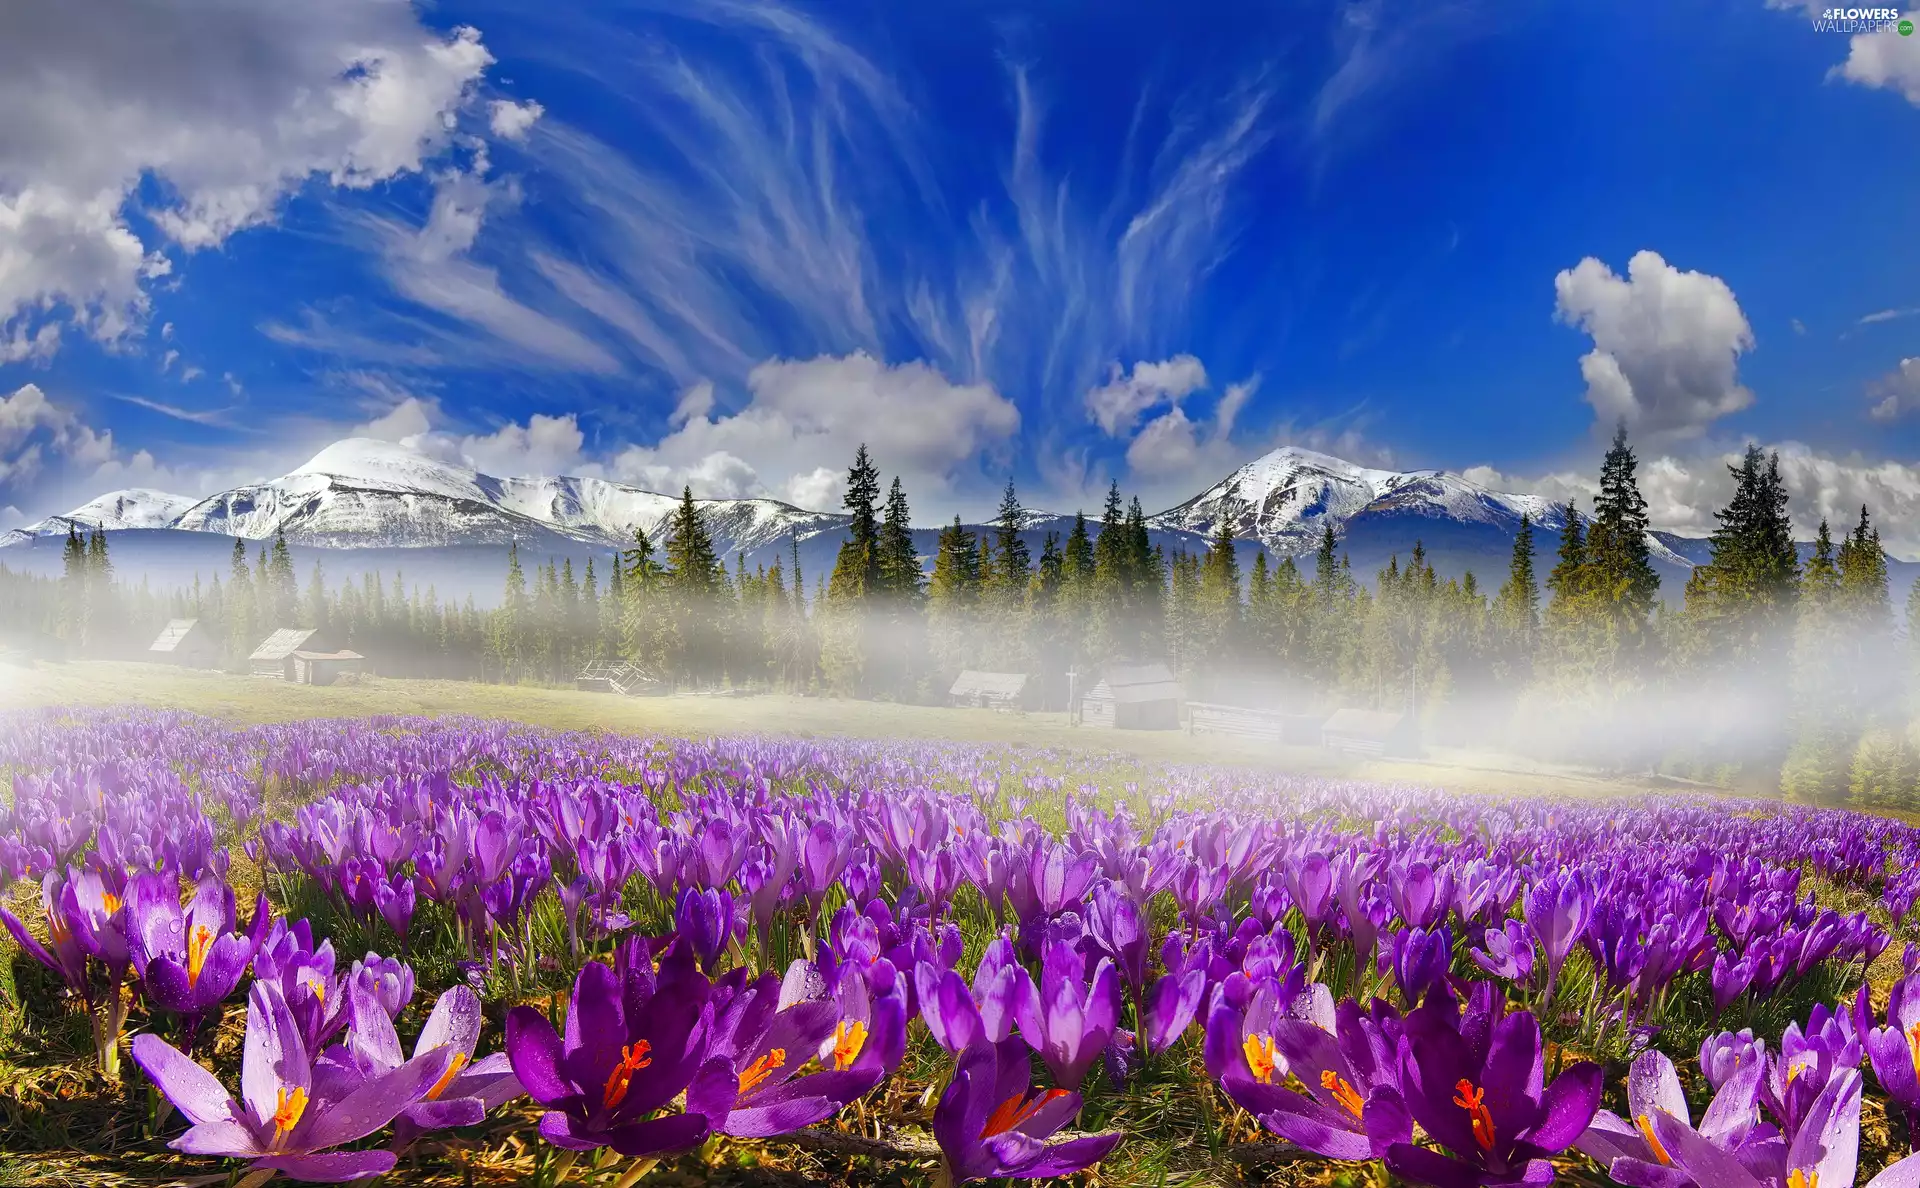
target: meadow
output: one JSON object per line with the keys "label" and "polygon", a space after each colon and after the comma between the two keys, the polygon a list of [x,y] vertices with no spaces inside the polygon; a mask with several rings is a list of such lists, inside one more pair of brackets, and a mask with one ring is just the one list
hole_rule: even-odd
{"label": "meadow", "polygon": [[1047,718],[769,698],[615,699],[586,693],[393,682],[321,690],[116,664],[29,671],[1,687],[0,757],[11,791],[0,832],[9,949],[0,990],[0,1183],[257,1184],[273,1178],[390,1184],[948,1184],[1060,1176],[1101,1185],[1309,1183],[1777,1185],[1804,1188],[1920,1182],[1908,1155],[1920,1090],[1920,949],[1908,950],[1920,831],[1894,820],[1480,764],[1366,765],[1203,737],[1092,735]]}

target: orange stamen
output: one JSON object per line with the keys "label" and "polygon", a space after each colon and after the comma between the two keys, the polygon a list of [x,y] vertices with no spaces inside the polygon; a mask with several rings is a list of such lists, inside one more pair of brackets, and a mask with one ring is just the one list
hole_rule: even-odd
{"label": "orange stamen", "polygon": [[777,1070],[786,1064],[787,1054],[784,1048],[774,1048],[752,1062],[739,1078],[739,1089],[741,1093],[746,1093],[763,1082]]}
{"label": "orange stamen", "polygon": [[1920,1022],[1916,1022],[1913,1026],[1908,1029],[1907,1034],[1911,1057],[1917,1076],[1920,1076]]}
{"label": "orange stamen", "polygon": [[187,974],[190,987],[196,984],[214,941],[214,935],[211,929],[204,925],[197,925],[189,937],[187,949]]}
{"label": "orange stamen", "polygon": [[103,897],[104,910],[110,915],[119,911],[122,902],[119,897],[110,892],[104,892]]}
{"label": "orange stamen", "polygon": [[1028,1120],[1044,1106],[1059,1097],[1066,1096],[1068,1091],[1056,1088],[1047,1090],[1029,1099],[1025,1093],[1017,1094],[1003,1101],[990,1115],[979,1137],[983,1140],[1012,1130]]}
{"label": "orange stamen", "polygon": [[425,1095],[427,1101],[437,1101],[469,1061],[470,1057],[464,1053],[456,1053],[445,1072]]}
{"label": "orange stamen", "polygon": [[1279,1060],[1272,1035],[1265,1033],[1259,1033],[1245,1038],[1243,1042],[1243,1053],[1252,1074],[1258,1082],[1271,1085]]}
{"label": "orange stamen", "polygon": [[1321,1084],[1336,1100],[1356,1118],[1361,1117],[1364,1106],[1361,1096],[1347,1080],[1339,1076],[1332,1070],[1323,1070],[1320,1078]]}
{"label": "orange stamen", "polygon": [[869,1030],[865,1023],[857,1020],[843,1020],[836,1026],[832,1059],[833,1067],[837,1070],[847,1070],[863,1050]]}
{"label": "orange stamen", "polygon": [[1655,1158],[1662,1166],[1671,1166],[1672,1160],[1655,1134],[1650,1118],[1647,1114],[1641,1114],[1636,1117],[1637,1126]]}
{"label": "orange stamen", "polygon": [[1472,1135],[1483,1151],[1491,1151],[1495,1141],[1494,1121],[1489,1110],[1484,1103],[1484,1089],[1475,1087],[1469,1080],[1463,1079],[1456,1083],[1456,1095],[1452,1102],[1468,1112],[1471,1117]]}
{"label": "orange stamen", "polygon": [[283,1087],[277,1090],[277,1107],[271,1120],[274,1128],[273,1144],[276,1148],[298,1124],[309,1102],[309,1094],[305,1088],[296,1087],[290,1091]]}
{"label": "orange stamen", "polygon": [[617,1107],[627,1094],[632,1076],[638,1071],[650,1065],[651,1042],[643,1039],[634,1044],[623,1046],[622,1059],[610,1075],[604,1087],[603,1099],[604,1107],[610,1110]]}
{"label": "orange stamen", "polygon": [[1818,1188],[1818,1172],[1799,1169],[1790,1169],[1786,1183],[1788,1188]]}

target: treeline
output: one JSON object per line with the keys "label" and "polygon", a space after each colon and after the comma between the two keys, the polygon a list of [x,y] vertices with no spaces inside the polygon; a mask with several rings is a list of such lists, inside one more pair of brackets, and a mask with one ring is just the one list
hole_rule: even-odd
{"label": "treeline", "polygon": [[[1029,673],[1041,704],[1064,707],[1068,671],[1092,678],[1115,661],[1165,659],[1197,699],[1250,700],[1297,711],[1345,705],[1417,713],[1431,739],[1490,744],[1623,768],[1654,767],[1716,783],[1779,784],[1805,800],[1904,804],[1914,799],[1920,764],[1907,735],[1908,664],[1890,603],[1886,559],[1868,509],[1836,539],[1824,522],[1806,565],[1797,556],[1778,460],[1753,447],[1730,472],[1732,493],[1678,607],[1660,600],[1634,452],[1621,431],[1604,458],[1591,511],[1565,505],[1556,556],[1537,556],[1534,524],[1523,519],[1502,584],[1490,591],[1470,572],[1444,579],[1419,543],[1363,583],[1328,528],[1312,555],[1274,558],[1259,550],[1243,569],[1230,496],[1205,547],[1167,552],[1153,542],[1140,504],[1111,489],[1099,514],[1028,545],[1029,516],[1011,483],[991,524],[977,532],[956,519],[940,532],[931,564],[915,553],[908,500],[897,477],[887,489],[864,446],[847,474],[848,528],[831,572],[806,583],[797,546],[770,565],[727,564],[689,490],[656,541],[640,530],[631,545],[576,574],[571,561],[529,565],[512,549],[500,606],[485,611],[376,574],[331,587],[317,564],[301,589],[283,539],[250,554],[237,540],[227,581],[164,594],[114,583],[104,535],[69,538],[65,576],[53,581],[0,572],[11,618],[38,625],[84,655],[142,647],[167,617],[204,618],[225,641],[233,669],[275,625],[319,626],[385,674],[564,684],[595,662],[631,662],[677,688],[768,688],[897,701],[937,701],[961,667]],[[1920,593],[1908,599],[1906,640],[1919,639]]]}

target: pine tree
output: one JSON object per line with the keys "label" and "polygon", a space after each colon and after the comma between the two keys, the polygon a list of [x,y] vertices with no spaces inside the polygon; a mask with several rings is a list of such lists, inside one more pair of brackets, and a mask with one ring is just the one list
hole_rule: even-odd
{"label": "pine tree", "polygon": [[917,600],[922,591],[923,578],[912,535],[910,511],[900,479],[896,476],[893,480],[886,503],[884,518],[878,532],[878,578],[880,587],[896,602],[910,604]]}
{"label": "pine tree", "polygon": [[1242,635],[1241,577],[1236,552],[1234,528],[1239,510],[1238,488],[1232,485],[1223,495],[1205,559],[1199,565],[1197,588],[1195,661],[1211,673],[1226,665],[1237,666],[1244,642]]}
{"label": "pine tree", "polygon": [[243,669],[259,641],[253,582],[249,570],[244,542],[236,536],[231,554],[230,579],[228,587],[229,658]]}
{"label": "pine tree", "polygon": [[941,530],[928,591],[929,630],[934,653],[944,671],[962,668],[976,644],[979,632],[978,606],[983,582],[979,543],[956,515],[951,525]]}
{"label": "pine tree", "polygon": [[1531,518],[1524,513],[1514,541],[1508,577],[1496,596],[1495,618],[1502,640],[1500,664],[1503,676],[1514,683],[1530,678],[1540,625],[1540,596],[1534,568],[1535,548]]}
{"label": "pine tree", "polygon": [[293,626],[299,618],[299,592],[291,553],[282,531],[277,530],[271,557],[269,572],[274,624],[278,626]]}
{"label": "pine tree", "polygon": [[848,486],[842,502],[849,514],[848,535],[840,548],[828,588],[828,604],[822,615],[822,667],[830,684],[840,692],[857,695],[869,692],[869,599],[880,592],[879,475],[862,443],[848,474]]}
{"label": "pine tree", "polygon": [[1031,555],[1022,535],[1027,526],[1027,513],[1019,501],[1013,482],[1009,479],[994,522],[995,564],[990,578],[1005,599],[1011,600],[1023,595],[1030,577]]}
{"label": "pine tree", "polygon": [[1636,483],[1637,460],[1627,441],[1625,425],[1622,421],[1603,462],[1594,516],[1585,541],[1586,562],[1593,571],[1583,580],[1583,592],[1591,599],[1590,612],[1605,619],[1603,636],[1610,645],[1607,655],[1596,658],[1598,668],[1610,679],[1637,683],[1650,633],[1650,622],[1659,587],[1659,578],[1652,566],[1647,537],[1649,526],[1646,504]]}
{"label": "pine tree", "polygon": [[718,622],[721,610],[719,597],[725,582],[724,566],[718,559],[702,512],[693,499],[689,486],[684,488],[681,503],[669,521],[669,537],[666,548],[671,633],[668,642],[675,674],[709,683],[722,671]]}
{"label": "pine tree", "polygon": [[489,649],[497,674],[504,683],[516,683],[522,676],[524,638],[529,609],[525,575],[518,553],[516,540],[510,544],[507,573],[501,606],[493,615],[489,643]]}

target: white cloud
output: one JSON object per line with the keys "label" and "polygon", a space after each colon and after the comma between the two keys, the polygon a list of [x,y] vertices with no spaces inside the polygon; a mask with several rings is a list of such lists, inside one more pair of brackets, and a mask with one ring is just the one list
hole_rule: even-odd
{"label": "white cloud", "polygon": [[1212,418],[1196,423],[1178,404],[1148,423],[1129,445],[1126,456],[1130,472],[1149,481],[1184,476],[1202,484],[1217,480],[1218,474],[1240,460],[1229,439],[1238,416],[1258,387],[1258,376],[1246,381],[1230,385],[1217,403]]}
{"label": "white cloud", "polygon": [[1874,401],[1869,410],[1870,417],[1877,421],[1892,421],[1920,408],[1920,358],[1911,357],[1901,359],[1897,368],[1876,380],[1868,386],[1868,396]]}
{"label": "white cloud", "polygon": [[884,475],[900,474],[909,491],[924,499],[950,491],[960,471],[1013,438],[1020,426],[1020,414],[1013,404],[987,384],[956,384],[922,361],[889,366],[861,351],[847,356],[763,362],[748,374],[749,404],[733,415],[692,414],[655,446],[629,446],[608,464],[613,477],[669,492],[691,482],[697,495],[774,494],[806,508],[834,507],[856,448],[864,442]]}
{"label": "white cloud", "polygon": [[1158,362],[1136,361],[1130,374],[1117,363],[1111,364],[1107,381],[1084,394],[1088,416],[1110,436],[1118,437],[1131,433],[1138,424],[1141,414],[1162,403],[1178,405],[1179,401],[1207,384],[1206,373],[1200,360],[1188,353]]}
{"label": "white cloud", "polygon": [[533,101],[518,103],[508,100],[495,100],[489,105],[490,121],[489,126],[494,135],[506,140],[517,141],[524,139],[534,124],[544,113],[544,108],[540,103]]}
{"label": "white cloud", "polygon": [[703,380],[684,390],[669,420],[670,427],[679,429],[695,418],[706,418],[713,408],[715,401],[714,387],[711,381]]}
{"label": "white cloud", "polygon": [[500,476],[546,476],[576,473],[582,468],[584,437],[574,413],[558,416],[533,414],[525,424],[510,421],[491,434],[463,436],[458,440],[458,449],[462,457],[478,470]]}
{"label": "white cloud", "polygon": [[[385,0],[330,0],[324,4],[227,0],[195,5],[156,5],[138,0],[76,0],[61,5],[10,5],[0,59],[0,262],[0,343],[39,333],[21,325],[66,315],[100,339],[114,340],[137,328],[148,308],[146,282],[169,271],[168,243],[189,251],[218,245],[237,231],[272,220],[280,202],[313,177],[337,187],[365,188],[420,169],[444,147],[492,57],[470,27],[442,35],[423,26],[413,5]],[[125,217],[135,200],[165,239],[147,242]]]}
{"label": "white cloud", "polygon": [[1830,75],[1869,87],[1896,90],[1912,104],[1920,105],[1920,44],[1912,37],[1902,37],[1896,28],[1889,27],[1873,33],[1857,34],[1850,39],[1848,59],[1831,70]]}
{"label": "white cloud", "polygon": [[374,438],[385,441],[408,443],[425,435],[431,430],[433,420],[438,414],[438,407],[431,402],[409,394],[405,396],[387,412],[367,422],[356,425],[351,429],[349,436]]}
{"label": "white cloud", "polygon": [[37,384],[27,383],[0,400],[0,486],[17,487],[36,480],[52,461],[58,460],[64,469],[92,470],[113,462],[116,453],[111,430],[94,430],[71,409],[50,399]]}
{"label": "white cloud", "polygon": [[1581,373],[1587,384],[1586,398],[1595,410],[1597,427],[1607,430],[1623,418],[1639,441],[1656,443],[1698,436],[1717,419],[1750,406],[1754,397],[1737,379],[1737,357],[1754,346],[1752,331],[1730,288],[1719,277],[1674,268],[1655,252],[1644,250],[1633,255],[1624,278],[1591,256],[1555,277],[1556,318],[1591,335],[1595,348],[1581,358]]}

